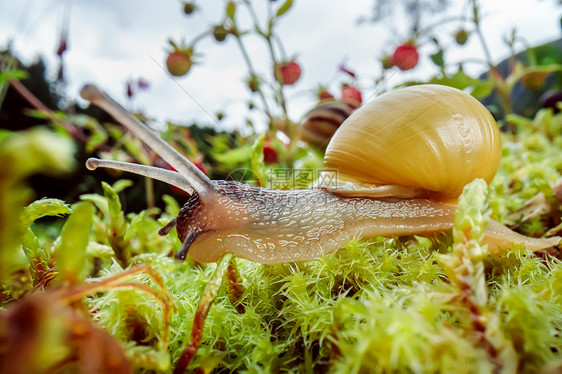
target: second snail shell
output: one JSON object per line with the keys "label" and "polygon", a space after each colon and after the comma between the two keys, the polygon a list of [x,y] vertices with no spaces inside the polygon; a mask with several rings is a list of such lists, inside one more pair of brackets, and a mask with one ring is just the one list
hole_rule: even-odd
{"label": "second snail shell", "polygon": [[[350,116],[335,133],[326,151],[324,169],[337,171],[337,183],[340,190],[354,189],[375,191],[372,195],[379,196],[376,191],[384,191],[382,195],[407,197],[412,196],[426,196],[442,200],[455,200],[460,194],[464,186],[476,178],[482,178],[489,183],[495,175],[501,158],[501,138],[497,124],[487,109],[476,99],[464,92],[451,87],[436,85],[420,85],[393,91],[368,102]],[[369,196],[369,192],[355,194]]]}

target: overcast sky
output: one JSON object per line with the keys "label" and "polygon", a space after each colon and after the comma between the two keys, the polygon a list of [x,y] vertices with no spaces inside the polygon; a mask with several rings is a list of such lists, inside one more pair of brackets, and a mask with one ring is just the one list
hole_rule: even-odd
{"label": "overcast sky", "polygon": [[[244,124],[247,102],[250,97],[243,81],[246,72],[241,55],[232,39],[220,45],[208,38],[198,46],[200,64],[194,67],[188,76],[174,80],[163,70],[168,38],[189,40],[204,29],[206,25],[218,22],[222,15],[223,1],[200,0],[201,13],[188,18],[181,12],[181,1],[143,0],[72,0],[69,45],[65,58],[65,68],[69,96],[74,99],[84,82],[95,82],[124,104],[130,105],[160,122],[170,120],[185,124],[197,121],[203,124],[212,124],[208,114],[223,110],[228,114],[223,124],[227,129]],[[405,18],[399,14],[377,24],[357,24],[358,18],[371,15],[373,0],[295,0],[295,5],[282,21],[279,32],[289,55],[296,55],[303,69],[302,81],[289,90],[291,118],[298,120],[314,103],[312,91],[319,83],[329,84],[335,93],[346,77],[338,72],[338,65],[343,61],[362,78],[360,82],[365,98],[373,93],[372,79],[380,74],[379,57],[392,52],[393,48],[407,37]],[[28,63],[40,55],[48,62],[50,75],[56,71],[56,51],[66,0],[0,0],[0,49],[11,40],[16,54]],[[509,51],[501,39],[515,27],[530,46],[559,38],[561,9],[556,0],[482,0],[483,29],[495,63],[508,56]],[[426,56],[417,68],[409,72],[397,72],[388,83],[389,87],[407,79],[425,78],[436,71]],[[257,40],[249,39],[247,45],[255,64],[264,75],[272,74],[265,46]],[[470,58],[483,58],[483,53],[476,39],[472,37],[464,48],[450,48],[449,62]],[[137,96],[132,104],[126,102],[125,83],[128,79],[142,77],[150,83],[150,89]],[[445,46],[452,45],[451,27],[444,26],[439,32]],[[459,14],[465,1],[452,0],[448,14]],[[466,65],[466,70],[475,74],[482,71],[482,65]],[[429,45],[420,52],[427,54],[435,52],[434,47]],[[193,96],[194,102],[184,90]]]}

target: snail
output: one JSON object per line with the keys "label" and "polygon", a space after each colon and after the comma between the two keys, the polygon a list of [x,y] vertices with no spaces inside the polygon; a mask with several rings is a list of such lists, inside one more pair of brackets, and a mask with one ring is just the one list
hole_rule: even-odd
{"label": "snail", "polygon": [[338,128],[353,112],[357,106],[353,103],[331,99],[327,99],[321,101],[312,109],[303,116],[301,131],[301,139],[307,142],[318,146],[325,147]]}
{"label": "snail", "polygon": [[[87,168],[107,167],[132,172],[169,183],[191,194],[178,216],[160,230],[159,234],[166,235],[175,227],[182,244],[175,259],[184,260],[187,254],[198,262],[216,262],[228,251],[238,257],[266,264],[312,260],[337,250],[350,239],[380,236],[425,235],[452,229],[455,203],[465,185],[476,178],[482,178],[489,183],[496,173],[501,156],[501,141],[497,126],[491,115],[476,99],[457,89],[435,85],[422,85],[393,91],[367,103],[357,110],[338,128],[327,148],[324,167],[337,173],[336,184],[320,183],[316,189],[292,191],[272,190],[255,187],[232,181],[211,181],[189,161],[152,131],[94,86],[88,85],[81,90],[82,97],[97,105],[112,115],[180,173],[142,165],[95,159],[87,160]],[[557,245],[561,238],[537,239],[523,236],[494,221],[490,221],[485,236],[490,252],[521,243],[533,251]]]}

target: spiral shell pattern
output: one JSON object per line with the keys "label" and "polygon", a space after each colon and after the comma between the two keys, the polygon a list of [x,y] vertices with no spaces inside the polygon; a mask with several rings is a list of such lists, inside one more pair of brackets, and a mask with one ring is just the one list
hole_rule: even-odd
{"label": "spiral shell pattern", "polygon": [[436,85],[421,85],[401,89],[383,95],[367,103],[351,115],[336,132],[327,148],[323,168],[336,171],[339,186],[350,182],[355,185],[366,186],[397,186],[426,191],[428,196],[443,200],[452,200],[459,196],[464,186],[476,178],[482,178],[489,183],[495,175],[501,158],[501,138],[497,124],[487,109],[476,99],[464,92],[451,87]]}

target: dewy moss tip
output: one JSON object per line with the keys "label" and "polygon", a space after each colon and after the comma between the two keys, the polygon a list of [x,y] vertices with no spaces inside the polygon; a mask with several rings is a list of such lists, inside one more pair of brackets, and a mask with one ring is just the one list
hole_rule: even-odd
{"label": "dewy moss tip", "polygon": [[455,243],[465,243],[473,240],[479,243],[483,239],[488,223],[490,215],[490,211],[488,208],[487,196],[488,187],[486,183],[483,179],[475,179],[474,181],[466,185],[459,199],[456,212],[455,213],[453,235]]}

